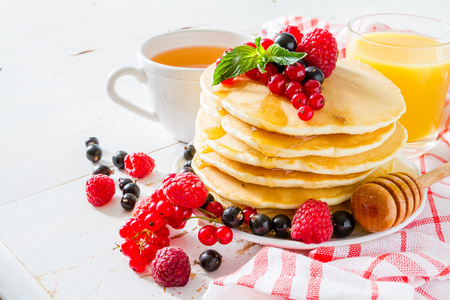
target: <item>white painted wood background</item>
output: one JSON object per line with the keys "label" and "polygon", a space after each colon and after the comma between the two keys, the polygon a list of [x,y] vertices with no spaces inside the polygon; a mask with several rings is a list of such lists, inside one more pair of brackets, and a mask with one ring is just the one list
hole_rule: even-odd
{"label": "white painted wood background", "polygon": [[[342,1],[234,0],[223,1],[187,0],[146,1],[92,0],[2,0],[0,4],[0,268],[0,296],[1,300],[18,299],[128,299],[133,297],[187,299],[200,299],[210,280],[232,272],[250,259],[261,248],[236,239],[230,246],[213,246],[224,255],[225,262],[219,271],[208,275],[197,266],[193,267],[194,277],[186,287],[164,289],[156,285],[150,277],[141,277],[130,270],[126,260],[117,250],[113,251],[114,243],[119,242],[118,229],[130,215],[120,208],[118,192],[111,203],[101,208],[94,208],[85,200],[84,187],[93,166],[85,157],[84,139],[89,136],[97,136],[104,151],[103,163],[111,165],[111,155],[118,150],[149,153],[156,161],[156,174],[140,183],[148,194],[171,169],[172,160],[183,150],[184,144],[169,138],[159,125],[142,119],[111,102],[105,93],[105,78],[113,68],[126,65],[136,65],[136,49],[145,40],[155,35],[187,27],[225,29],[257,34],[263,23],[277,17],[291,14],[325,19],[345,24],[353,17],[364,14],[382,12],[396,12],[418,14],[450,22],[450,2],[446,0],[402,0]],[[184,236],[173,240],[173,244],[185,248],[193,261],[205,248],[196,240],[196,222],[190,222]],[[130,78],[119,81],[119,92],[145,105],[141,87]],[[115,179],[125,175],[116,171]]]}

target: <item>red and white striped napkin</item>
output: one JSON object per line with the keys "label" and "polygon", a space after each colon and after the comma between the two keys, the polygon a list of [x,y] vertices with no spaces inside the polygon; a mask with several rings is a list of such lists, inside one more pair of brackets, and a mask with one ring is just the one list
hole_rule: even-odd
{"label": "red and white striped napkin", "polygon": [[[424,210],[414,221],[398,232],[383,238],[360,244],[332,247],[320,247],[306,254],[270,247],[264,247],[246,264],[232,274],[217,279],[210,283],[204,299],[280,299],[450,299],[450,177],[439,182],[426,190],[427,200]],[[339,44],[341,57],[345,57],[345,26],[320,20],[295,16],[288,16],[265,23],[259,35],[272,37],[284,26],[291,24],[299,26],[302,32],[318,27],[327,29],[334,34]],[[450,93],[446,102],[437,144],[415,162],[424,174],[450,160]]]}

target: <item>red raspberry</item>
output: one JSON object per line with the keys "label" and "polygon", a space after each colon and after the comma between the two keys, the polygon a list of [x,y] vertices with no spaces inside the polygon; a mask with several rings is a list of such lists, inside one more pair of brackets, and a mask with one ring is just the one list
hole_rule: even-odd
{"label": "red raspberry", "polygon": [[307,54],[304,59],[309,66],[315,66],[321,69],[325,77],[330,76],[332,72],[336,65],[337,59],[337,44],[335,39],[333,35],[325,29],[317,28],[312,31],[308,33],[303,37],[302,41],[297,48],[297,52],[306,52]]}
{"label": "red raspberry", "polygon": [[331,220],[331,214],[327,203],[319,200],[310,199],[303,203],[297,210],[292,221],[291,232],[291,237],[296,240],[299,240],[307,244],[314,243],[321,243],[327,241],[331,238],[333,231],[333,226]]}
{"label": "red raspberry", "polygon": [[127,174],[135,178],[142,178],[146,176],[154,170],[155,164],[154,160],[151,157],[144,153],[133,153],[126,156],[124,161]]}
{"label": "red raspberry", "polygon": [[170,246],[158,250],[155,257],[150,266],[152,275],[156,283],[165,287],[184,286],[188,283],[190,276],[191,268],[188,255],[179,247]]}
{"label": "red raspberry", "polygon": [[293,35],[295,38],[298,44],[302,41],[303,37],[303,35],[300,31],[298,27],[293,25],[289,25],[285,27],[278,33],[287,32]]}
{"label": "red raspberry", "polygon": [[101,206],[109,202],[113,197],[115,193],[115,184],[113,179],[108,176],[101,174],[90,177],[86,183],[86,187],[85,188],[87,196],[87,200],[94,206]]}
{"label": "red raspberry", "polygon": [[163,190],[164,194],[168,200],[175,204],[179,205],[186,208],[197,208],[203,205],[206,201],[208,195],[208,191],[206,187],[196,174],[188,172],[186,173],[179,173],[165,182],[161,188]]}

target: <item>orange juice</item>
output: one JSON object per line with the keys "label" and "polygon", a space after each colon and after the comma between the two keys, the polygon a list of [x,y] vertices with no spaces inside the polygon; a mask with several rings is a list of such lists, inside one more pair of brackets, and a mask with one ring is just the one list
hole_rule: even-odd
{"label": "orange juice", "polygon": [[427,37],[414,34],[399,32],[374,32],[365,34],[359,39],[355,39],[352,45],[347,50],[347,57],[358,60],[371,66],[381,72],[400,88],[406,104],[407,112],[400,118],[400,122],[408,129],[408,142],[413,142],[435,137],[449,86],[450,78],[450,55],[448,45],[439,48],[440,41]]}
{"label": "orange juice", "polygon": [[193,68],[206,68],[217,60],[227,48],[212,46],[191,46],[189,47],[183,47],[171,49],[157,54],[149,58],[153,61],[161,64],[178,67]]}

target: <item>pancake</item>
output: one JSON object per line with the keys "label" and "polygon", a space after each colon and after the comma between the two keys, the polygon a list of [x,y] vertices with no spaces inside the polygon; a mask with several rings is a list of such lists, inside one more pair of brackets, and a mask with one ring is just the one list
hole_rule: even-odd
{"label": "pancake", "polygon": [[336,134],[305,136],[292,136],[271,132],[258,128],[231,115],[216,102],[202,93],[201,96],[201,106],[209,116],[221,124],[222,128],[229,134],[269,157],[295,157],[312,155],[332,157],[349,156],[370,150],[379,146],[391,136],[395,129],[395,123],[393,123],[369,133],[355,135],[345,134]]}
{"label": "pancake", "polygon": [[206,150],[205,143],[198,135],[195,141],[195,148],[200,149],[198,152],[201,160],[238,179],[244,182],[273,187],[300,187],[308,189],[333,187],[336,186],[349,185],[363,180],[372,173],[374,169],[354,174],[338,175],[317,174],[313,173],[282,169],[268,169],[239,162],[226,158],[214,151]]}
{"label": "pancake", "polygon": [[337,205],[349,199],[356,188],[366,181],[371,180],[379,176],[390,172],[391,168],[380,167],[363,181],[350,185],[329,188],[315,189],[292,188],[272,187],[265,186],[248,183],[245,183],[221,171],[215,167],[204,162],[199,158],[198,151],[194,157],[191,165],[196,173],[209,190],[213,191],[221,197],[237,204],[257,208],[292,209],[296,209],[304,202],[311,198],[323,200],[329,205]]}
{"label": "pancake", "polygon": [[249,146],[243,142],[226,133],[219,124],[200,109],[196,121],[196,140],[201,137],[208,146],[221,155],[229,159],[244,163],[269,169],[277,168],[322,174],[339,175],[363,172],[372,169],[376,168],[389,161],[394,159],[405,143],[407,138],[406,131],[402,125],[397,123],[394,133],[381,145],[371,150],[355,155],[335,158],[331,157],[313,156],[308,156],[288,158],[280,157],[268,157],[259,151]]}
{"label": "pancake", "polygon": [[220,85],[212,86],[215,65],[211,65],[202,75],[200,81],[203,91],[207,96],[216,98],[224,109],[237,118],[258,128],[277,133],[294,136],[304,136],[341,133],[352,134],[361,134],[374,131],[393,123],[406,111],[405,103],[399,89],[388,79],[376,70],[358,61],[344,59],[338,61],[333,73],[323,82],[322,91],[326,103],[322,110],[316,111],[313,118],[306,122],[299,119],[297,111],[286,97],[273,95],[265,85],[243,76],[237,77],[232,85]]}

